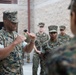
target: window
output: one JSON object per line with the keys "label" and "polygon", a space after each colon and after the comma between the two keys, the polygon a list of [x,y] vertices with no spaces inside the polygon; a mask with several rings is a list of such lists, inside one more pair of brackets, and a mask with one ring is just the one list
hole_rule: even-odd
{"label": "window", "polygon": [[0,3],[3,4],[17,4],[17,0],[0,0]]}

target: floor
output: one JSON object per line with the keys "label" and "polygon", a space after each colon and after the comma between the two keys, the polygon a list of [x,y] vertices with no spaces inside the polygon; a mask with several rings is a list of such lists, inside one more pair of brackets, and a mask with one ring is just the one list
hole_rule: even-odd
{"label": "floor", "polygon": [[[23,66],[23,74],[26,75],[32,75],[32,63],[25,63]],[[40,66],[38,69],[38,75],[39,75],[40,71]]]}

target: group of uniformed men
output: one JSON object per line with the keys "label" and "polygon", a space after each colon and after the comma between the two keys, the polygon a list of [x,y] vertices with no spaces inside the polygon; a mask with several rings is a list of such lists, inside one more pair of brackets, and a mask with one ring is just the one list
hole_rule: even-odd
{"label": "group of uniformed men", "polygon": [[[60,26],[60,33],[58,36],[58,26],[54,25],[52,25],[48,26],[49,34],[49,35],[45,33],[45,32],[44,28],[45,24],[41,22],[41,23],[38,24],[39,28],[39,30],[36,34],[37,38],[36,37],[35,45],[37,49],[35,51],[34,49],[33,62],[33,67],[32,71],[33,69],[33,74],[31,75],[37,75],[37,74],[39,63],[40,61],[40,68],[41,66],[40,75],[46,75],[46,71],[45,73],[46,69],[46,65],[45,64],[46,62],[44,61],[48,61],[49,58],[50,56],[51,58],[52,53],[56,52],[55,51],[59,46],[69,42],[71,39],[71,37],[65,33],[65,31],[66,27],[64,26]],[[49,56],[49,53],[51,53],[51,55]]]}
{"label": "group of uniformed men", "polygon": [[[65,28],[67,27],[63,26],[60,26],[60,33],[58,36],[58,30],[57,32],[58,27],[54,25],[49,26],[48,28],[49,32],[49,36],[43,31],[45,31],[44,29],[44,25],[46,24],[42,23],[39,23],[39,31],[40,32],[36,33],[36,37],[35,35],[31,33],[28,33],[29,39],[30,37],[30,42],[28,44],[25,42],[26,38],[24,36],[20,35],[16,32],[16,30],[18,23],[17,17],[17,13],[16,11],[14,12],[5,11],[3,14],[4,29],[3,27],[0,31],[0,75],[23,75],[22,64],[22,58],[23,58],[22,56],[24,52],[28,52],[27,53],[31,52],[34,47],[33,64],[33,70],[32,68],[33,72],[32,75],[37,75],[37,72],[39,63],[40,61],[41,70],[40,75],[76,75],[76,0],[71,0],[71,5],[70,3],[69,9],[71,10],[70,14],[71,18],[71,30],[74,35],[74,38],[71,39],[70,36],[65,33]],[[36,41],[35,39],[36,38]]]}
{"label": "group of uniformed men", "polygon": [[[68,9],[70,9],[71,23],[71,30],[74,35],[74,38],[71,39],[69,36],[64,33],[65,27],[63,26],[60,27],[60,32],[62,33],[58,35],[58,40],[57,37],[57,26],[50,26],[48,27],[49,31],[49,33],[50,39],[48,40],[44,43],[43,43],[41,51],[41,56],[39,53],[40,57],[40,61],[41,59],[44,63],[43,66],[44,64],[44,69],[43,69],[44,71],[41,70],[41,73],[39,74],[44,75],[76,75],[76,0],[71,0],[71,3]],[[36,73],[37,71],[33,71],[35,75],[37,75],[37,73]],[[37,70],[36,68],[37,68],[36,66],[35,69],[33,70]],[[41,69],[43,68],[42,66]],[[35,64],[37,64],[36,62]]]}

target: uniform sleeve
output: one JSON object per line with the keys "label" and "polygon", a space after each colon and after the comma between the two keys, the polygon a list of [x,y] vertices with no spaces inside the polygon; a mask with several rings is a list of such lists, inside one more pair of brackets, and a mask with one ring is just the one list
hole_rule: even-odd
{"label": "uniform sleeve", "polygon": [[[51,57],[52,58],[48,60],[51,62],[47,62],[48,66],[49,66],[51,67],[49,68],[52,74],[55,73],[55,75],[76,75],[76,65],[75,67],[76,63],[75,58],[72,56],[76,55],[76,54],[72,52],[72,53],[68,51],[64,52],[60,55],[56,53],[57,54],[53,54],[55,55]],[[50,66],[50,65],[51,65],[52,66]],[[51,70],[51,68],[52,68],[52,69]]]}
{"label": "uniform sleeve", "polygon": [[42,46],[42,53],[45,54],[46,53],[46,49],[47,45],[45,42]]}
{"label": "uniform sleeve", "polygon": [[[62,64],[62,62],[68,60],[60,56],[55,56],[57,57],[51,58],[51,60],[49,60],[46,64],[47,67],[50,74],[53,75],[54,72],[55,75],[68,75],[67,72],[67,66]],[[67,62],[64,63],[67,64]],[[65,74],[63,74],[63,73],[64,73]]]}
{"label": "uniform sleeve", "polygon": [[47,40],[49,40],[49,35],[47,35]]}
{"label": "uniform sleeve", "polygon": [[5,46],[0,44],[0,48],[5,48],[3,47]]}
{"label": "uniform sleeve", "polygon": [[0,34],[0,48],[4,48],[5,43],[4,40],[4,36],[3,38]]}

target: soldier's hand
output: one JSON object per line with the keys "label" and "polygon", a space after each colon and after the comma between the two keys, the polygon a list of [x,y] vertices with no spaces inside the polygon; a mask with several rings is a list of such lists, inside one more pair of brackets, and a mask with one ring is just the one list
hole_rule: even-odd
{"label": "soldier's hand", "polygon": [[41,54],[41,51],[38,51],[38,54]]}
{"label": "soldier's hand", "polygon": [[25,39],[26,41],[26,37],[22,35],[18,35],[15,39],[14,43],[17,45],[18,44],[24,41]]}
{"label": "soldier's hand", "polygon": [[29,36],[32,41],[35,41],[36,35],[32,33],[28,33]]}

